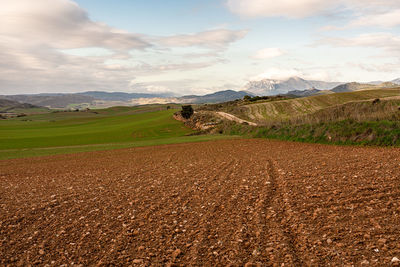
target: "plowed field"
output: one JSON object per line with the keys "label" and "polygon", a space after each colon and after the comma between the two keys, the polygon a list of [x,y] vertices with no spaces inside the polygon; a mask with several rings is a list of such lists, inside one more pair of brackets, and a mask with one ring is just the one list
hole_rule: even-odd
{"label": "plowed field", "polygon": [[353,265],[387,266],[395,263],[400,254],[400,149],[343,147],[261,140],[228,140],[203,143],[170,145],[0,161],[0,265],[59,265],[63,264],[157,266],[163,265],[250,266],[307,266],[336,266]]}

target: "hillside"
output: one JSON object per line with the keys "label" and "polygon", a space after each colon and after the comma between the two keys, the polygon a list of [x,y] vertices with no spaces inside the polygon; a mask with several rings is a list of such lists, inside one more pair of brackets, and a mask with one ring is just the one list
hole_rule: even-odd
{"label": "hillside", "polygon": [[354,82],[350,82],[352,83],[348,83],[340,85],[332,89],[331,91],[336,93],[347,92],[362,90],[364,90],[376,88],[378,87],[378,85],[370,84],[365,84]]}
{"label": "hillside", "polygon": [[314,88],[309,88],[311,89],[303,90],[297,90],[289,91],[286,95],[290,96],[305,97],[316,95],[320,95],[333,93],[332,91],[328,90],[321,90]]}
{"label": "hillside", "polygon": [[21,103],[16,101],[5,99],[0,99],[0,109],[6,109],[11,108],[9,109],[18,108],[33,108],[37,106],[31,105],[33,104]]}
{"label": "hillside", "polygon": [[[203,125],[216,125],[207,131],[233,135],[241,135],[249,137],[267,138],[317,143],[372,145],[387,146],[400,146],[400,87],[391,88],[327,94],[307,97],[281,100],[277,99],[273,100],[262,99],[257,103],[251,103],[245,100],[223,103],[198,108],[194,119],[200,119],[214,114],[214,118],[202,121]],[[220,111],[236,116],[236,119],[217,119]]]}
{"label": "hillside", "polygon": [[75,94],[61,94],[47,95],[43,95],[37,94],[39,95],[13,95],[1,96],[1,98],[20,102],[27,103],[38,106],[53,108],[65,108],[69,105],[74,104],[88,103],[89,104],[96,100],[92,97],[83,95]]}
{"label": "hillside", "polygon": [[247,95],[253,95],[247,92],[243,91],[224,90],[226,91],[219,91],[215,93],[209,94],[202,96],[194,96],[196,95],[186,96],[180,97],[179,100],[183,103],[191,103],[195,104],[210,103],[215,103],[231,101],[238,99],[240,99]]}
{"label": "hillside", "polygon": [[392,82],[383,82],[376,84],[368,84],[353,82],[349,83],[348,83],[340,85],[336,87],[329,91],[331,91],[337,93],[344,92],[348,92],[364,90],[369,90],[383,88],[391,88],[398,87],[398,85]]}
{"label": "hillside", "polygon": [[27,113],[27,114],[39,112],[47,112],[48,110],[47,108],[41,107],[26,103],[21,103],[16,101],[5,99],[0,99],[0,113],[6,113],[10,114],[21,113]]}
{"label": "hillside", "polygon": [[115,92],[92,91],[91,91],[87,91],[89,92],[78,93],[78,95],[88,96],[94,98],[94,99],[112,101],[127,101],[131,99],[144,98],[154,98],[165,97],[169,97],[168,95],[158,94],[135,93]]}
{"label": "hillside", "polygon": [[393,89],[385,89],[369,90],[321,95],[278,101],[252,104],[243,106],[237,109],[235,113],[242,118],[260,122],[260,123],[277,119],[286,119],[303,114],[309,114],[321,109],[354,101],[359,101],[371,99],[398,96],[400,95],[400,87]]}
{"label": "hillside", "polygon": [[190,136],[194,131],[180,122],[173,119],[173,114],[181,107],[177,105],[149,105],[134,107],[116,107],[104,109],[81,111],[56,111],[0,120],[0,159],[31,156],[99,150],[105,150],[118,148],[195,141],[211,140],[225,137],[223,136]]}

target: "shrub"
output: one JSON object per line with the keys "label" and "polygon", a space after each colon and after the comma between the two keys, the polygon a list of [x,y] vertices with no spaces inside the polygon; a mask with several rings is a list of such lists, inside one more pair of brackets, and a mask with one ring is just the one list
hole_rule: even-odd
{"label": "shrub", "polygon": [[188,119],[193,115],[194,111],[191,105],[185,105],[187,106],[182,106],[181,114],[183,118]]}
{"label": "shrub", "polygon": [[380,101],[380,99],[378,98],[374,100],[373,100],[372,104],[378,104]]}
{"label": "shrub", "polygon": [[248,101],[252,99],[252,97],[248,95],[245,95],[243,98],[243,100]]}

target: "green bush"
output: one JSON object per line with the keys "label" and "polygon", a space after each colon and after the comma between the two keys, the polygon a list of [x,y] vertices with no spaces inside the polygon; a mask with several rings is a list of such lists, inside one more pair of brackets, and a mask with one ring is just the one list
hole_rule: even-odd
{"label": "green bush", "polygon": [[191,105],[184,105],[186,106],[182,106],[181,114],[183,118],[188,119],[194,114],[194,111]]}

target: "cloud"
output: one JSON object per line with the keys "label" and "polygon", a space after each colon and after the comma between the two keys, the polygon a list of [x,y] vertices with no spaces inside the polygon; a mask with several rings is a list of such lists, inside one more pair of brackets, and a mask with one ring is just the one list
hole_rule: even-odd
{"label": "cloud", "polygon": [[357,36],[348,38],[332,37],[324,38],[318,41],[317,41],[315,45],[331,45],[337,47],[363,47],[376,48],[380,48],[388,52],[394,53],[400,53],[400,36],[397,36],[391,33],[386,33],[371,33],[361,34]]}
{"label": "cloud", "polygon": [[[24,92],[70,92],[88,90],[99,90],[116,91],[129,89],[131,82],[142,76],[156,76],[163,73],[186,71],[206,68],[224,62],[221,51],[230,44],[244,37],[248,31],[220,30],[215,30],[183,35],[164,37],[154,37],[143,34],[128,32],[91,19],[86,11],[75,2],[71,0],[0,0],[0,94],[12,94]],[[171,55],[172,47],[187,47],[188,51],[193,52],[192,47],[209,48],[213,50],[200,50],[197,56],[194,52],[191,57],[182,57],[182,55]],[[157,51],[158,54],[144,60],[144,55],[150,50]]]}
{"label": "cloud", "polygon": [[278,48],[263,48],[265,49],[258,50],[252,57],[253,59],[257,59],[261,60],[264,59],[268,59],[278,57],[283,55],[287,53],[285,50]]}
{"label": "cloud", "polygon": [[248,32],[247,30],[236,30],[220,29],[218,30],[213,30],[190,34],[174,35],[176,36],[164,37],[159,39],[159,43],[165,46],[174,47],[184,47],[193,46],[217,49],[225,48],[228,45],[245,37]]}
{"label": "cloud", "polygon": [[395,63],[391,63],[387,62],[383,64],[372,64],[358,63],[350,62],[346,64],[350,67],[355,67],[368,72],[373,73],[379,72],[384,73],[396,73],[400,66],[400,62]]}
{"label": "cloud", "polygon": [[22,92],[67,92],[93,90],[122,91],[129,89],[129,84],[138,77],[142,77],[155,75],[159,75],[163,73],[188,71],[205,68],[220,63],[220,60],[210,59],[199,62],[182,61],[160,64],[155,63],[150,64],[143,62],[127,61],[123,60],[109,63],[109,56],[84,57],[71,55],[62,53],[56,50],[40,46],[33,46],[27,47],[17,42],[6,41],[0,38],[0,94],[14,94]]}
{"label": "cloud", "polygon": [[281,80],[285,80],[292,77],[298,77],[309,80],[322,80],[327,81],[331,80],[331,76],[327,71],[321,70],[313,70],[315,69],[304,70],[293,68],[277,68],[273,67],[275,68],[270,68],[266,70],[262,73],[258,75],[252,77],[248,80],[254,81],[258,81],[264,79]]}
{"label": "cloud", "polygon": [[365,12],[387,12],[397,7],[400,7],[400,1],[396,0],[283,0],[279,1],[267,0],[227,0],[226,4],[230,11],[244,17],[277,17],[302,18],[316,15],[327,14],[351,10],[356,12],[365,14]]}
{"label": "cloud", "polygon": [[290,77],[299,76],[302,74],[299,70],[293,69],[272,68],[269,68],[262,73],[250,78],[250,80],[260,80],[265,79],[280,80],[284,80],[290,78]]}
{"label": "cloud", "polygon": [[33,44],[44,44],[47,46],[58,49],[68,49],[90,47],[99,47],[108,48],[113,50],[142,49],[151,45],[139,35],[131,33],[111,27],[103,23],[97,22],[90,20],[87,13],[74,2],[69,0],[17,0],[13,1],[1,0],[0,5],[0,26],[0,34]]}
{"label": "cloud", "polygon": [[378,10],[370,10],[366,12],[368,13],[363,12],[359,12],[358,15],[355,15],[356,18],[352,18],[346,25],[340,27],[333,25],[328,25],[324,26],[319,29],[321,31],[336,31],[347,30],[362,27],[372,27],[391,28],[400,25],[400,9],[386,10],[382,11]]}
{"label": "cloud", "polygon": [[135,91],[149,93],[161,93],[173,96],[177,96],[199,94],[205,94],[210,93],[215,91],[208,88],[196,86],[200,81],[196,79],[181,79],[175,80],[177,79],[167,80],[160,80],[149,82],[141,81],[140,80],[134,81],[130,84],[130,88]]}
{"label": "cloud", "polygon": [[292,18],[301,18],[321,13],[327,9],[333,7],[337,1],[331,0],[283,0],[279,1],[263,0],[228,0],[227,5],[230,11],[241,16],[248,17],[278,17],[280,16]]}
{"label": "cloud", "polygon": [[395,26],[400,25],[400,9],[396,9],[398,10],[391,10],[385,13],[377,14],[363,15],[356,19],[351,21],[348,25],[348,27],[352,27],[373,26],[377,26],[390,28]]}

